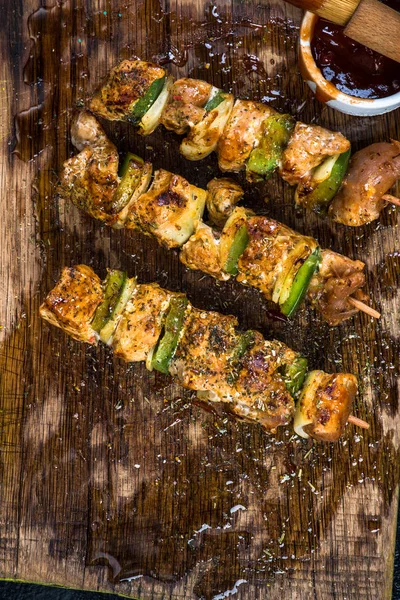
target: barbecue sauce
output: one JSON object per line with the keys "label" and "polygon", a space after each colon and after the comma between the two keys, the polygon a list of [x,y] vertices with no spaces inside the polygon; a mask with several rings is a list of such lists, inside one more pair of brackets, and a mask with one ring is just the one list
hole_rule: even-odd
{"label": "barbecue sauce", "polygon": [[344,93],[360,98],[374,99],[388,97],[400,91],[400,64],[354,41],[343,33],[344,28],[323,19],[318,19],[314,30],[314,34],[311,44],[312,54],[317,65],[326,80],[330,82],[339,90]]}

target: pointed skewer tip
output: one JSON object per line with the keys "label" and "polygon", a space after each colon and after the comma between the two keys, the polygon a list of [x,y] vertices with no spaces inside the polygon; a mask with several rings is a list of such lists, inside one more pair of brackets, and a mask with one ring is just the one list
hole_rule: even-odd
{"label": "pointed skewer tip", "polygon": [[354,416],[355,415],[350,415],[348,419],[348,422],[354,424],[354,425],[364,429],[369,429],[370,425],[365,421]]}
{"label": "pointed skewer tip", "polygon": [[354,307],[367,314],[377,319],[381,318],[381,314],[377,311],[370,307],[364,303],[352,297],[351,296],[348,300]]}
{"label": "pointed skewer tip", "polygon": [[382,196],[382,200],[384,200],[395,205],[400,206],[400,199],[390,194],[386,194]]}

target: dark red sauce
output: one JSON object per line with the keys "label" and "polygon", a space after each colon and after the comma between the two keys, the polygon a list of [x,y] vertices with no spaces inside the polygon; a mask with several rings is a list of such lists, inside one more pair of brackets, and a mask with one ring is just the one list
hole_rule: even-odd
{"label": "dark red sauce", "polygon": [[400,64],[375,52],[345,36],[343,32],[344,28],[323,19],[318,19],[311,44],[312,53],[316,63],[326,80],[330,81],[339,90],[345,93],[356,97],[373,99],[387,97],[400,91]]}

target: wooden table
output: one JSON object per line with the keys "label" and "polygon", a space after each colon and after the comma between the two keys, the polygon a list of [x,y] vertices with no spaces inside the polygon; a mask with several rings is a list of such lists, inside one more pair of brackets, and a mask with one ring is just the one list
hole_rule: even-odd
{"label": "wooden table", "polygon": [[[68,133],[72,115],[118,58],[134,56],[169,61],[173,75],[204,78],[243,97],[263,99],[303,120],[343,131],[355,149],[381,139],[399,138],[399,112],[370,119],[346,117],[316,102],[297,69],[297,41],[301,12],[278,1],[221,3],[96,0],[69,0],[43,8],[39,0],[2,0],[1,81],[1,295],[0,529],[0,573],[2,577],[120,593],[146,600],[210,598],[231,589],[242,599],[378,599],[390,597],[399,473],[399,401],[396,377],[399,373],[399,248],[398,211],[387,208],[377,223],[352,231],[293,208],[293,190],[276,178],[263,189],[248,190],[246,204],[280,219],[296,229],[318,237],[322,244],[366,262],[371,303],[383,312],[380,322],[361,315],[332,330],[309,310],[302,311],[290,325],[272,320],[259,294],[233,283],[219,284],[202,274],[185,270],[176,255],[133,233],[106,229],[56,197],[57,172],[72,150]],[[126,366],[103,348],[87,348],[39,320],[38,306],[65,264],[88,263],[104,275],[106,266],[121,267],[145,281],[156,281],[175,290],[185,290],[195,305],[237,315],[244,326],[258,329],[306,353],[312,367],[356,372],[362,385],[354,412],[372,423],[368,433],[349,429],[338,445],[308,444],[283,431],[274,439],[257,428],[207,412],[192,402],[191,395],[140,365]],[[217,173],[215,157],[191,165],[179,156],[177,138],[161,129],[143,140],[127,125],[118,124],[106,129],[122,150],[130,149],[202,186]]]}

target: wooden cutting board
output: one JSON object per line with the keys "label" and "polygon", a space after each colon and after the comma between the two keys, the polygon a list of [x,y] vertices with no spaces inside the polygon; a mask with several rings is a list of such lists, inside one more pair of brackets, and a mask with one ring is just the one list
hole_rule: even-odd
{"label": "wooden cutting board", "polygon": [[[73,150],[68,134],[74,108],[81,106],[99,81],[119,59],[134,56],[168,62],[173,75],[203,78],[240,96],[270,101],[275,108],[292,112],[299,119],[342,131],[357,149],[375,141],[400,138],[399,112],[369,119],[344,116],[315,101],[297,68],[297,41],[301,12],[281,2],[204,3],[197,1],[70,0],[54,3],[35,0],[1,0],[1,198],[2,202],[0,352],[1,398],[0,425],[0,576],[30,581],[115,592],[145,600],[227,597],[229,589],[238,599],[375,599],[390,598],[399,476],[399,301],[399,212],[388,208],[377,223],[355,230],[342,228],[293,207],[293,190],[276,178],[265,187],[248,190],[245,203],[319,239],[322,245],[366,261],[370,302],[384,313],[379,322],[362,315],[332,330],[308,309],[287,324],[274,320],[258,294],[233,283],[220,283],[180,265],[176,252],[168,252],[133,232],[108,230],[55,196],[58,171]],[[144,282],[155,281],[174,290],[186,291],[194,305],[237,315],[244,327],[260,329],[266,336],[275,336],[308,356],[312,368],[352,371],[359,376],[361,391],[354,412],[371,423],[369,432],[357,432],[351,427],[338,445],[309,444],[294,437],[289,429],[272,438],[259,429],[204,410],[192,401],[192,395],[141,365],[126,366],[103,348],[88,348],[39,320],[38,306],[66,264],[88,263],[104,276],[106,266],[121,267]],[[195,165],[179,157],[177,137],[161,129],[143,140],[126,124],[107,125],[107,132],[123,151],[132,150],[202,186],[217,173],[215,156]]]}

